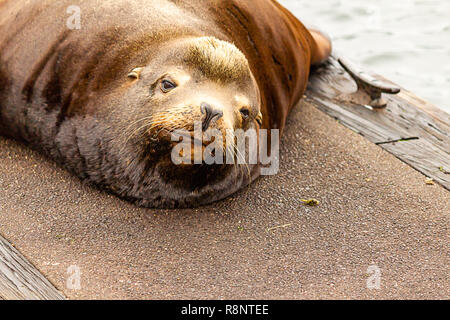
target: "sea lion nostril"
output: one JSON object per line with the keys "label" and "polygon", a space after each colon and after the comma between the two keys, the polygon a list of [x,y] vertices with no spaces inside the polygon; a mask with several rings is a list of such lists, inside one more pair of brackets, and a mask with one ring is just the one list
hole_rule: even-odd
{"label": "sea lion nostril", "polygon": [[213,118],[218,116],[221,117],[223,116],[223,112],[221,110],[214,108],[210,105],[206,103],[202,103],[201,106],[201,112],[204,114],[209,115]]}
{"label": "sea lion nostril", "polygon": [[220,119],[223,115],[223,111],[215,108],[210,105],[206,103],[202,103],[200,108],[203,115],[205,113],[205,117],[203,121],[202,127],[203,131],[207,130],[212,120],[216,119]]}

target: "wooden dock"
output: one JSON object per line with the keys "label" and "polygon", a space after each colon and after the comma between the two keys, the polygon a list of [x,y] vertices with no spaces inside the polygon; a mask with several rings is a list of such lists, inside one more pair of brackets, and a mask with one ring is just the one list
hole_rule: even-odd
{"label": "wooden dock", "polygon": [[65,299],[63,295],[29,262],[10,244],[0,235],[0,300],[61,300]]}
{"label": "wooden dock", "polygon": [[[318,68],[312,75],[306,99],[316,107],[352,130],[391,153],[401,160],[450,191],[450,114],[421,99],[403,88],[398,94],[383,93],[381,98],[386,106],[380,107],[374,107],[370,105],[373,99],[364,87],[352,78],[362,76],[367,82],[371,81],[384,92],[396,92],[396,85],[380,76],[375,74],[365,74],[345,60],[343,65],[333,56],[325,65]],[[351,67],[344,69],[345,64]]]}
{"label": "wooden dock", "polygon": [[[405,90],[395,95],[386,94],[378,95],[381,91],[388,92],[397,86],[379,76],[359,73],[349,62],[339,63],[338,58],[331,58],[326,64],[314,71],[305,100],[320,110],[339,121],[343,125],[358,133],[367,139],[383,148],[450,191],[450,178],[449,173],[450,167],[450,115]],[[23,256],[10,244],[0,236],[0,299],[66,299],[63,295]],[[370,86],[365,88],[364,81],[368,82],[373,81],[375,87],[382,88],[378,91],[370,92]],[[358,86],[354,79],[359,77],[364,79]]]}

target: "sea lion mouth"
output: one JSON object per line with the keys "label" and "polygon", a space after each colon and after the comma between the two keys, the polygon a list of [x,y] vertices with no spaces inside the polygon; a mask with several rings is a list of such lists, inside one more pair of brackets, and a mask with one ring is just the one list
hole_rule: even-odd
{"label": "sea lion mouth", "polygon": [[159,142],[162,140],[168,141],[173,145],[180,143],[180,137],[185,141],[189,141],[193,144],[207,146],[215,142],[215,137],[213,136],[207,139],[198,139],[196,131],[176,130],[170,130],[163,128],[150,136],[151,141],[155,142]]}
{"label": "sea lion mouth", "polygon": [[[189,131],[184,133],[182,132],[180,132],[180,136],[184,139],[190,140],[192,144],[199,145],[207,146],[212,143],[213,143],[215,138],[213,137],[209,140],[203,139],[199,139],[196,137],[196,133],[193,131]],[[177,143],[176,140],[175,143]]]}
{"label": "sea lion mouth", "polygon": [[[152,137],[153,141],[161,143],[163,140],[168,147],[166,150],[167,153],[172,153],[174,148],[179,144],[184,144],[185,146],[182,150],[178,151],[178,155],[186,160],[188,159],[192,165],[205,164],[205,157],[215,157],[217,152],[222,152],[224,163],[225,161],[227,147],[226,143],[219,143],[215,144],[216,140],[216,136],[206,137],[203,136],[204,132],[202,132],[202,137],[198,138],[198,133],[194,131],[181,131],[177,132],[177,130],[172,131],[165,129],[160,129],[157,134]],[[198,163],[199,153],[203,157],[201,158],[202,162]],[[180,165],[185,165],[190,163],[183,163]],[[209,148],[207,152],[207,148]]]}

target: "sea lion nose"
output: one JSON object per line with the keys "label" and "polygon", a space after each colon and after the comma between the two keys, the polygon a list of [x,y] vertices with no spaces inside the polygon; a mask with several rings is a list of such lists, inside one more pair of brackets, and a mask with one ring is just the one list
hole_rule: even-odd
{"label": "sea lion nose", "polygon": [[215,108],[210,105],[206,103],[202,103],[201,106],[201,110],[202,114],[205,114],[205,118],[204,118],[202,126],[202,130],[205,131],[207,130],[210,124],[214,119],[218,120],[219,119],[223,116],[223,111],[217,108]]}

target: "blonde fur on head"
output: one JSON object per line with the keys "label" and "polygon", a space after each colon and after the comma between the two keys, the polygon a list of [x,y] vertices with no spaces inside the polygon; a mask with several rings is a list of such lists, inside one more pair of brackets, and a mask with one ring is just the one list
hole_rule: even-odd
{"label": "blonde fur on head", "polygon": [[185,58],[187,63],[195,67],[199,68],[202,73],[208,78],[223,82],[228,82],[240,79],[248,74],[249,70],[249,66],[248,61],[245,56],[234,44],[211,37],[200,37],[192,41]]}

